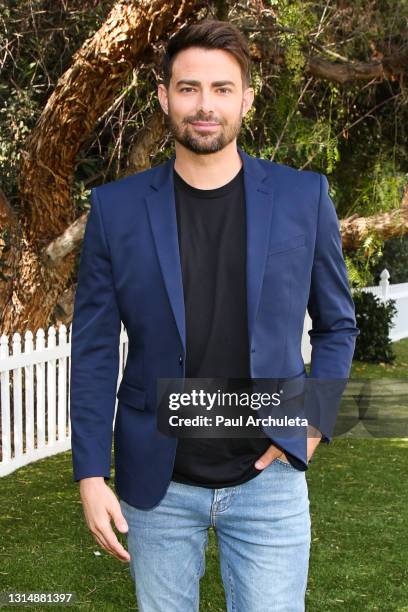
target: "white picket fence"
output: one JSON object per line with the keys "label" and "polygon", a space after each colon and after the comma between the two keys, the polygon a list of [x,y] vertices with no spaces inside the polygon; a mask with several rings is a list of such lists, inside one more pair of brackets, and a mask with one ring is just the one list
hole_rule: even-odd
{"label": "white picket fence", "polygon": [[[71,449],[71,437],[69,413],[70,353],[70,340],[72,324],[67,331],[66,325],[60,325],[57,331],[52,325],[48,330],[47,339],[42,328],[37,331],[34,344],[32,331],[27,331],[24,336],[24,347],[20,333],[13,333],[11,352],[7,335],[0,336],[0,410],[1,414],[0,427],[0,477],[8,474],[25,464]],[[118,379],[119,383],[127,355],[127,334],[122,324],[120,339],[120,366]]]}
{"label": "white picket fence", "polygon": [[[67,331],[66,325],[60,325],[57,331],[52,325],[48,330],[46,339],[44,329],[37,330],[34,344],[32,331],[27,331],[24,336],[24,347],[20,333],[13,333],[11,352],[7,335],[0,336],[0,445],[0,477],[9,474],[18,468],[39,459],[71,449],[71,437],[69,411],[70,356],[70,341],[72,324]],[[381,299],[396,298],[398,312],[391,334],[392,341],[408,337],[408,283],[389,285],[389,274],[385,269],[381,276],[381,281],[379,287],[368,287],[364,290],[377,294]],[[307,331],[312,327],[310,318],[306,312],[302,342],[302,356],[305,363],[310,363],[311,348]],[[126,330],[122,324],[120,339],[120,362],[118,380],[119,385],[127,358],[128,342]]]}
{"label": "white picket fence", "polygon": [[390,284],[390,274],[386,268],[381,272],[379,285],[362,289],[379,297],[381,301],[386,301],[393,298],[396,302],[397,311],[393,321],[393,325],[390,331],[390,340],[395,341],[408,337],[408,283]]}

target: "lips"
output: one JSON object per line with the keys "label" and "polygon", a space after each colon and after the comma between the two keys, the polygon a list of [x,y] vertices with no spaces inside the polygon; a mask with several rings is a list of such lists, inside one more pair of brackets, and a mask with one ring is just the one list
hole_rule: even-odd
{"label": "lips", "polygon": [[193,127],[197,130],[200,131],[210,131],[208,132],[216,131],[220,124],[212,122],[205,122],[199,121],[201,122],[192,122]]}
{"label": "lips", "polygon": [[201,121],[197,122],[192,122],[193,125],[198,126],[202,126],[206,127],[211,126],[216,126],[220,125],[218,123],[210,122],[204,122]]}

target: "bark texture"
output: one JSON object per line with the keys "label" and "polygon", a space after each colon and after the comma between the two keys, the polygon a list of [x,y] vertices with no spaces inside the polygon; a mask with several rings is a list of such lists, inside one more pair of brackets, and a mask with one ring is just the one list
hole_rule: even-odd
{"label": "bark texture", "polygon": [[[18,329],[21,334],[28,328],[33,331],[47,324],[50,315],[67,285],[73,270],[76,252],[66,247],[75,217],[75,207],[71,197],[71,188],[78,151],[91,132],[98,118],[112,103],[118,90],[149,44],[177,29],[180,23],[184,22],[197,4],[194,0],[148,0],[130,1],[118,0],[102,26],[74,55],[71,66],[60,79],[27,143],[21,166],[20,179],[21,213],[18,224],[19,235],[6,262],[11,271],[11,278],[2,281],[2,314],[0,326],[4,334]],[[2,228],[13,228],[13,218],[10,208],[2,204]],[[77,222],[73,232],[74,243],[78,228],[84,225],[83,219]]]}
{"label": "bark texture", "polygon": [[377,214],[370,217],[361,217],[356,214],[346,219],[340,221],[342,240],[342,245],[344,250],[352,250],[357,248],[364,240],[368,235],[373,233],[382,240],[386,240],[393,237],[406,235],[408,232],[408,186],[403,196],[400,208],[393,210],[390,212]]}

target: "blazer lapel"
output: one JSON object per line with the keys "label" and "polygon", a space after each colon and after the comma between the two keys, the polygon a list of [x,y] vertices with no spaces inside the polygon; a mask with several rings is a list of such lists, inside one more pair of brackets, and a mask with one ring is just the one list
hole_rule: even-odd
{"label": "blazer lapel", "polygon": [[[157,252],[167,292],[183,346],[186,352],[186,333],[184,299],[178,237],[173,177],[175,154],[168,161],[158,167],[152,178],[152,193],[145,198]],[[247,286],[248,331],[251,344],[261,291],[267,255],[273,204],[272,189],[264,182],[268,175],[258,160],[248,155],[238,147],[238,151],[243,162],[246,205],[247,237],[247,262],[246,266]]]}
{"label": "blazer lapel", "polygon": [[151,184],[153,189],[151,194],[146,197],[146,202],[156,248],[165,285],[183,346],[186,353],[186,341],[185,318],[184,299],[178,237],[173,177],[173,169],[175,154],[168,161],[158,167]]}
{"label": "blazer lapel", "polygon": [[251,349],[254,329],[260,298],[266,262],[267,257],[273,205],[272,187],[264,182],[268,175],[258,159],[250,156],[239,148],[237,148],[243,162],[246,205],[247,237],[247,262],[246,266],[247,286],[248,330],[250,345]]}

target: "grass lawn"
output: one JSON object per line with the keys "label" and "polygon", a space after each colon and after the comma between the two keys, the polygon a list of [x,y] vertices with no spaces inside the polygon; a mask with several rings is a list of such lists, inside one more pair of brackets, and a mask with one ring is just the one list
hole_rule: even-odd
{"label": "grass lawn", "polygon": [[[312,521],[312,543],[306,609],[311,612],[354,611],[408,612],[408,547],[407,543],[408,507],[408,440],[387,438],[355,438],[347,437],[333,438],[331,444],[319,446],[307,473]],[[77,592],[77,602],[72,609],[110,611],[135,610],[133,586],[127,565],[116,560],[100,549],[86,528],[77,484],[72,481],[71,454],[67,452],[29,465],[1,479],[0,552],[0,591],[18,591]],[[201,583],[201,612],[225,612],[225,601],[219,572],[215,533],[210,529],[206,574]],[[351,377],[408,377],[408,339],[395,344],[398,356],[395,366],[370,366],[354,363]],[[30,606],[29,610],[47,610],[48,606]],[[119,533],[119,537],[126,545],[126,537]],[[6,609],[26,609],[14,606]]]}
{"label": "grass lawn", "polygon": [[396,357],[394,364],[371,364],[358,361],[353,361],[350,378],[403,378],[408,379],[408,338],[407,338],[394,343],[393,346]]}

